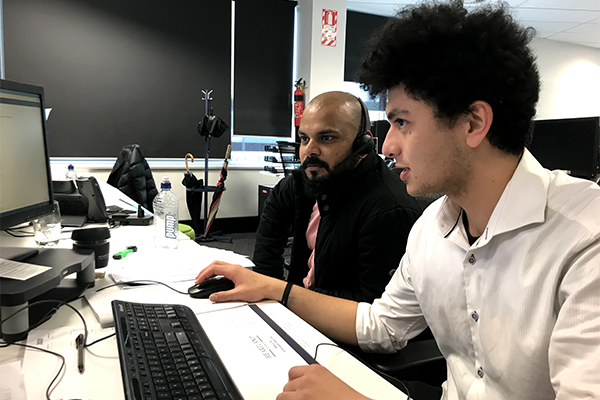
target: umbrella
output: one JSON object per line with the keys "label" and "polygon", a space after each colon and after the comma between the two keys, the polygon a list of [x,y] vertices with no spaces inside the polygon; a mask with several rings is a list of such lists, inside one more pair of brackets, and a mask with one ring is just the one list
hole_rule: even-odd
{"label": "umbrella", "polygon": [[227,174],[228,160],[231,148],[231,145],[228,145],[226,153],[219,180],[216,185],[207,219],[206,230],[205,228],[204,236],[207,237],[209,229],[217,214],[223,192],[225,191],[225,187],[224,182],[227,178]]}
{"label": "umbrella", "polygon": [[194,174],[189,171],[188,164],[188,156],[191,157],[191,161],[193,164],[194,158],[191,153],[187,153],[185,156],[186,171],[183,178],[182,183],[186,188],[186,202],[192,222],[192,226],[195,232],[199,232],[202,230],[201,217],[201,210],[203,194],[202,191],[196,190],[204,187],[204,183],[202,179],[197,179]]}

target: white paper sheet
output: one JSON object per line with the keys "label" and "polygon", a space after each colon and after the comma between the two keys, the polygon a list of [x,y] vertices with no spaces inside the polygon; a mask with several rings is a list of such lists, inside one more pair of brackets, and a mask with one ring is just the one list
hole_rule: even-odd
{"label": "white paper sheet", "polygon": [[38,275],[46,271],[51,269],[50,267],[31,264],[14,261],[0,258],[0,277],[14,279],[23,281]]}
{"label": "white paper sheet", "polygon": [[200,322],[220,356],[233,380],[243,394],[245,400],[254,400],[275,399],[288,380],[288,371],[291,366],[298,365],[306,365],[305,361],[269,326],[263,321],[261,317],[248,307],[242,307],[234,309],[223,310],[216,313],[202,314],[197,315]]}
{"label": "white paper sheet", "polygon": [[[123,398],[120,369],[115,367],[118,363],[118,353],[114,337],[105,340],[85,350],[85,372],[81,375],[77,369],[77,352],[75,348],[75,338],[84,330],[80,327],[66,327],[61,329],[49,330],[35,329],[28,334],[27,344],[44,348],[58,353],[65,357],[66,370],[70,373],[61,375],[61,379],[50,396],[54,399],[67,398],[111,399]],[[22,369],[24,376],[35,376],[37,379],[26,379],[25,386],[29,399],[40,399],[45,398],[46,389],[58,371],[62,362],[57,356],[28,348],[25,352]],[[88,330],[88,343],[113,333],[114,329],[101,329],[97,327]]]}
{"label": "white paper sheet", "polygon": [[2,377],[0,380],[0,400],[22,400],[27,398],[25,390],[23,375],[21,368],[21,361],[16,361],[5,364],[0,364],[0,376]]}
{"label": "white paper sheet", "polygon": [[[125,258],[114,262],[111,261],[109,274],[115,282],[121,282],[142,279],[156,280],[166,283],[170,282],[193,281],[199,272],[215,260],[219,260],[241,265],[245,267],[250,267],[254,265],[247,257],[226,250],[199,245],[192,241],[180,241],[178,250],[156,249],[152,243],[138,245],[138,252],[128,254]],[[122,250],[118,248],[115,252]]]}

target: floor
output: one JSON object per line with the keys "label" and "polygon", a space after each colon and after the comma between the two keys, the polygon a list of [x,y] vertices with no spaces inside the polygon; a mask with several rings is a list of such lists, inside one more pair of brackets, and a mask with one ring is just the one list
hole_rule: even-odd
{"label": "floor", "polygon": [[222,235],[232,239],[232,243],[228,243],[224,241],[199,242],[199,244],[203,245],[232,251],[236,253],[252,257],[253,255],[254,246],[256,241],[256,233],[253,232],[249,233],[236,233],[226,234]]}

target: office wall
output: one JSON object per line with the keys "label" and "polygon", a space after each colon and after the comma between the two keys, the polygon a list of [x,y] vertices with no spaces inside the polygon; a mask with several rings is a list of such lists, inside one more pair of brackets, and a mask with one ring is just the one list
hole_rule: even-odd
{"label": "office wall", "polygon": [[535,39],[531,45],[537,56],[537,60],[542,82],[542,88],[538,105],[536,119],[547,119],[572,118],[594,116],[600,116],[600,49],[542,39]]}
{"label": "office wall", "polygon": [[[222,197],[217,218],[226,218],[249,217],[258,215],[258,184],[275,184],[282,178],[281,174],[276,175],[262,171],[262,166],[248,167],[229,166],[227,179],[225,183],[226,189]],[[172,190],[177,196],[180,202],[179,213],[180,220],[186,220],[190,219],[186,201],[186,189],[181,183],[186,168],[183,159],[179,164],[172,162],[167,162],[148,159],[155,182],[159,185],[164,175],[168,175],[172,183]],[[90,159],[84,160],[52,159],[51,166],[53,179],[64,179],[68,164],[73,163],[78,173],[91,173],[99,179],[106,181],[109,175],[115,160],[111,159],[100,160]],[[209,175],[208,179],[209,185],[214,186],[218,180],[221,168],[221,163],[210,163],[209,168]],[[189,164],[190,170],[198,179],[204,179],[203,159]],[[212,192],[209,196],[209,205],[212,198]]]}
{"label": "office wall", "polygon": [[[324,92],[334,90],[341,90],[343,85],[346,29],[346,0],[298,0],[297,68],[295,80],[302,78],[306,80],[305,101],[309,101],[317,95]],[[337,11],[338,20],[337,41],[336,46],[325,46],[321,44],[322,21],[322,14],[324,9]]]}

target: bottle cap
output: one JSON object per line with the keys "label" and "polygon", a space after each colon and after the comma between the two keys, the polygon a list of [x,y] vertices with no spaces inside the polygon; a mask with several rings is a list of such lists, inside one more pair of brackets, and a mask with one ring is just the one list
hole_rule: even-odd
{"label": "bottle cap", "polygon": [[161,189],[170,189],[171,187],[171,183],[168,176],[166,175],[163,176],[163,180],[161,183]]}
{"label": "bottle cap", "polygon": [[68,165],[68,170],[74,170],[74,166],[71,164]]}

